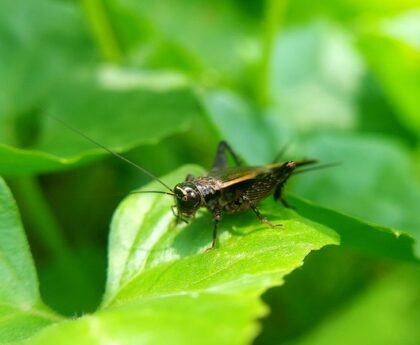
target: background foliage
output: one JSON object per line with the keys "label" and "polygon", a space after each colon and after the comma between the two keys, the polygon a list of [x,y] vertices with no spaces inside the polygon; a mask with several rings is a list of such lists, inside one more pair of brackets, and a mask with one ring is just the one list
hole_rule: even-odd
{"label": "background foliage", "polygon": [[[6,182],[0,182],[0,342],[54,343],[77,340],[81,343],[153,343],[197,341],[213,344],[346,343],[417,344],[419,340],[420,274],[417,262],[420,254],[419,182],[420,90],[420,4],[417,0],[389,1],[357,1],[331,0],[315,3],[306,0],[226,1],[163,0],[157,1],[111,0],[4,0],[0,2],[0,171]],[[163,197],[131,195],[118,206],[109,231],[113,211],[128,192],[150,182],[147,177],[105,153],[64,126],[61,120],[166,179],[172,186],[188,173],[203,174],[204,169],[187,163],[210,167],[218,140],[227,139],[248,164],[266,164],[287,144],[286,159],[313,157],[325,162],[342,162],[340,167],[293,177],[288,186],[289,199],[295,210],[286,210],[269,199],[261,210],[284,227],[281,233],[258,224],[251,213],[224,218],[219,249],[203,254],[211,235],[211,216],[203,212],[193,224],[173,228],[169,201]]]}

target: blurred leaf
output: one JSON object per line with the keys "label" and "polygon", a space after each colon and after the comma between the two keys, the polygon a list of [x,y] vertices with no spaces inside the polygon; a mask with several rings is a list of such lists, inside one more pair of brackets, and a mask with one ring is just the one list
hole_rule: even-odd
{"label": "blurred leaf", "polygon": [[361,219],[406,231],[416,239],[416,254],[420,255],[420,224],[418,216],[418,206],[420,202],[420,184],[416,179],[414,167],[408,152],[396,143],[377,136],[361,136],[349,134],[324,134],[309,138],[306,142],[302,143],[304,155],[308,157],[314,157],[323,162],[342,162],[340,166],[322,171],[313,172],[297,177],[290,189],[295,193],[324,206],[359,217]]}
{"label": "blurred leaf", "polygon": [[198,107],[185,77],[172,73],[150,73],[134,70],[94,67],[98,60],[80,9],[76,3],[35,0],[30,2],[6,0],[0,3],[0,40],[3,48],[0,53],[0,78],[2,82],[0,89],[0,174],[28,174],[60,170],[92,160],[98,155],[98,151],[59,124],[44,118],[45,113],[52,114],[88,134],[92,126],[91,136],[103,144],[121,151],[129,149],[139,144],[153,143],[171,134],[184,130]]}
{"label": "blurred leaf", "polygon": [[37,106],[39,102],[43,101],[56,84],[64,80],[74,71],[76,66],[86,65],[95,55],[88,38],[82,18],[75,5],[68,2],[37,0],[28,1],[22,0],[1,0],[0,5],[0,40],[1,44],[0,59],[0,117],[2,124],[0,128],[0,139],[9,141],[12,134],[9,128],[4,126],[4,121],[11,117]]}
{"label": "blurred leaf", "polygon": [[312,131],[324,127],[349,129],[354,127],[356,118],[355,98],[364,67],[359,56],[353,47],[350,38],[346,32],[327,22],[318,20],[304,26],[287,29],[278,36],[273,52],[271,76],[271,91],[276,115],[292,123],[296,127],[304,131]]}
{"label": "blurred leaf", "polygon": [[[74,317],[93,312],[99,306],[103,294],[105,278],[106,262],[105,244],[101,243],[102,247],[98,246],[72,248],[72,252],[71,271],[80,270],[82,277],[87,277],[84,284],[76,283],[69,276],[68,272],[64,271],[57,261],[49,258],[41,258],[38,268],[41,295],[44,302],[58,313],[65,316]],[[83,225],[86,231],[88,224]],[[83,218],[88,220],[88,217]]]}
{"label": "blurred leaf", "polygon": [[47,309],[40,300],[38,289],[38,284],[35,270],[25,236],[13,198],[4,181],[0,177],[0,239],[0,282],[0,343],[10,342],[28,337],[42,328],[60,319]]}
{"label": "blurred leaf", "polygon": [[[273,202],[267,204],[262,211],[272,220],[281,219],[284,229],[269,229],[258,221],[252,213],[224,218],[219,234],[219,247],[211,252],[204,252],[211,242],[212,220],[209,214],[200,214],[195,221],[188,225],[173,227],[174,218],[170,208],[173,202],[170,197],[138,194],[129,197],[121,204],[114,217],[110,238],[108,283],[103,305],[100,311],[95,314],[47,328],[27,341],[34,344],[49,342],[71,343],[77,342],[93,344],[111,340],[124,343],[143,342],[160,344],[168,342],[181,344],[186,342],[242,344],[251,340],[257,333],[256,319],[266,312],[258,297],[268,287],[282,284],[282,277],[302,264],[307,254],[328,244],[338,244],[338,239],[334,231],[300,217],[292,211],[284,210]],[[165,181],[171,185],[181,180],[188,173],[203,174],[202,168],[187,166],[166,177]],[[160,189],[160,185],[154,182],[146,190]]]}
{"label": "blurred leaf", "polygon": [[295,344],[333,344],[337,343],[344,344],[390,344],[412,345],[417,344],[420,336],[418,325],[420,321],[420,273],[417,266],[399,270],[373,285],[365,292],[336,312],[322,324],[299,341],[293,342]]}
{"label": "blurred leaf", "polygon": [[[126,18],[146,29],[132,48],[138,61],[142,59],[153,63],[157,66],[174,67],[184,66],[185,71],[199,72],[204,75],[207,81],[222,80],[229,80],[239,76],[244,76],[242,72],[246,65],[254,62],[259,52],[258,43],[255,38],[255,29],[249,19],[237,10],[234,3],[219,0],[208,3],[189,0],[171,1],[144,1],[140,2],[129,0],[112,0],[109,7],[115,9]],[[119,19],[119,26],[123,25],[125,21]],[[131,32],[124,30],[126,34]]]}
{"label": "blurred leaf", "polygon": [[319,251],[315,251],[308,255],[302,268],[294,271],[286,277],[284,285],[270,289],[263,296],[263,301],[270,305],[271,313],[262,322],[262,331],[254,343],[260,345],[272,345],[275,338],[277,344],[289,343],[305,334],[309,333],[343,306],[347,306],[358,294],[362,293],[373,283],[391,271],[395,266],[395,262],[363,254],[358,251],[342,246],[328,246]]}
{"label": "blurred leaf", "polygon": [[396,109],[401,121],[409,129],[415,131],[416,135],[420,133],[420,101],[418,96],[420,93],[420,50],[400,41],[383,36],[375,35],[366,35],[360,38],[360,46],[371,69],[380,82],[391,103]]}
{"label": "blurred leaf", "polygon": [[419,0],[406,0],[394,1],[372,0],[326,0],[318,2],[314,2],[310,0],[295,0],[290,2],[287,18],[289,22],[295,22],[310,21],[314,18],[325,17],[331,18],[341,23],[353,24],[361,19],[373,19],[381,18],[405,11],[419,5]]}
{"label": "blurred leaf", "polygon": [[350,37],[337,27],[323,21],[317,21],[301,27],[288,29],[280,33],[277,38],[271,60],[270,89],[272,104],[265,109],[261,109],[249,97],[245,98],[238,91],[216,90],[203,92],[202,97],[207,113],[219,132],[221,137],[229,141],[235,149],[251,164],[265,164],[271,161],[276,154],[303,132],[313,132],[320,129],[331,128],[353,129],[357,122],[357,92],[364,67],[360,58],[351,43]]}
{"label": "blurred leaf", "polygon": [[409,10],[397,16],[384,20],[382,26],[381,30],[388,35],[395,38],[399,40],[407,43],[420,50],[420,1],[418,1],[418,7]]}
{"label": "blurred leaf", "polygon": [[[263,119],[258,114],[256,110],[252,108],[248,102],[237,94],[224,90],[210,91],[204,94],[202,99],[208,116],[217,129],[221,138],[228,141],[232,146],[245,160],[254,164],[264,164],[271,160],[274,156],[273,145],[270,145],[271,137],[266,136],[267,130],[267,126]],[[252,146],[248,145],[252,141]],[[237,130],[240,126],[240,131]]]}
{"label": "blurred leaf", "polygon": [[410,147],[416,147],[418,139],[417,135],[400,121],[396,108],[391,105],[389,100],[385,94],[378,80],[370,73],[364,77],[362,86],[359,92],[358,132],[360,132],[386,136],[402,141]]}
{"label": "blurred leaf", "polygon": [[103,69],[92,75],[83,75],[70,81],[51,95],[51,99],[46,108],[46,113],[53,116],[64,123],[48,117],[43,118],[45,122],[33,151],[24,150],[6,145],[0,145],[0,170],[3,174],[22,173],[36,173],[67,168],[90,160],[105,152],[66,127],[65,123],[81,131],[103,145],[121,152],[141,144],[152,144],[173,133],[185,130],[194,116],[198,113],[198,107],[194,95],[181,75],[126,71],[119,69]]}
{"label": "blurred leaf", "polygon": [[[419,239],[420,224],[418,220],[416,207],[420,202],[420,184],[416,182],[414,169],[407,152],[393,142],[388,142],[381,137],[367,137],[339,134],[335,135],[323,133],[322,135],[311,135],[300,143],[300,153],[295,149],[295,155],[292,159],[299,157],[314,157],[325,163],[342,162],[341,166],[300,176],[293,179],[291,188],[294,192],[318,203],[378,224],[406,231],[412,235],[414,239]],[[253,164],[265,163],[271,160],[266,153],[271,151],[270,157],[274,156],[272,149],[280,145],[266,145],[275,140],[275,133],[284,146],[293,131],[294,126],[287,132],[287,123],[277,118],[272,114],[259,118],[247,102],[232,93],[224,92],[207,93],[204,103],[208,112],[219,131],[247,161]],[[401,248],[394,248],[395,252],[387,252],[395,244],[394,239],[399,236],[400,231],[390,232],[384,243],[378,246],[374,244],[379,238],[374,239],[371,244],[365,241],[362,229],[357,238],[356,249],[367,251],[375,255],[388,256],[403,259],[412,257],[420,254],[420,241],[416,241],[413,255],[412,240],[405,236]],[[329,223],[328,217],[334,219],[334,214],[327,214],[323,219],[317,218],[319,222],[327,224],[335,229],[347,222],[348,216],[334,223]],[[241,132],[237,131],[237,124],[241,124]],[[349,229],[359,223],[348,224]],[[286,156],[290,157],[287,151]],[[399,183],[395,184],[396,179]]]}

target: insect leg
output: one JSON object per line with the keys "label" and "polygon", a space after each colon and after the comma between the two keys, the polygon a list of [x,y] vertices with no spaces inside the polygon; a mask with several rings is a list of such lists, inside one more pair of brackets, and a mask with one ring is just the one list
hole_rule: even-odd
{"label": "insect leg", "polygon": [[218,145],[215,158],[212,166],[212,170],[217,170],[221,169],[226,168],[228,164],[227,160],[226,151],[228,151],[232,157],[235,162],[236,165],[239,166],[241,165],[241,161],[238,156],[231,147],[226,141],[221,141]]}
{"label": "insect leg", "polygon": [[275,201],[281,200],[280,201],[284,207],[292,209],[295,208],[289,204],[282,194],[283,188],[285,184],[285,180],[284,182],[278,185],[275,190],[273,196]]}
{"label": "insect leg", "polygon": [[179,213],[176,205],[172,205],[171,208],[172,212],[175,217],[175,224],[179,224],[179,223],[183,222],[187,224],[189,224],[188,220],[182,217]]}
{"label": "insect leg", "polygon": [[206,252],[211,250],[215,247],[217,239],[217,232],[221,219],[221,214],[220,210],[216,209],[213,214],[214,220],[214,224],[212,236],[212,243],[211,247],[207,248]]}
{"label": "insect leg", "polygon": [[281,224],[274,224],[268,220],[265,216],[263,216],[255,205],[251,204],[250,203],[250,207],[254,212],[261,222],[262,222],[273,228],[276,227],[280,227],[283,225]]}

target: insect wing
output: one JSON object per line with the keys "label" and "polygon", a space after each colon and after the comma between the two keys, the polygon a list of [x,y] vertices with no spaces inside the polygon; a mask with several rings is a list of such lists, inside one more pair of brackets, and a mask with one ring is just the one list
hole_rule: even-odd
{"label": "insect wing", "polygon": [[264,167],[233,167],[235,168],[230,168],[214,171],[209,173],[209,175],[221,181],[222,183],[222,188],[226,188],[242,182],[253,180],[257,178],[261,174],[268,172],[268,170]]}
{"label": "insect wing", "polygon": [[288,171],[286,163],[282,163],[280,164],[273,164],[257,167],[243,167],[231,168],[215,172],[215,177],[220,179],[222,183],[222,188],[226,190],[234,190],[234,194],[238,197],[240,195],[245,197],[250,201],[255,204],[266,198],[270,194],[271,194],[278,184],[283,182],[283,177],[282,175]]}

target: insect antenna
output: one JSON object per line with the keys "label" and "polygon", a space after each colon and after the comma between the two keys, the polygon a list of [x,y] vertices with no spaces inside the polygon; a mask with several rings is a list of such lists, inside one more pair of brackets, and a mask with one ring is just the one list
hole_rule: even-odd
{"label": "insect antenna", "polygon": [[341,162],[334,162],[332,163],[328,163],[312,167],[300,170],[298,170],[292,173],[292,175],[296,175],[302,173],[328,168],[338,166],[342,164]]}
{"label": "insect antenna", "polygon": [[279,162],[282,157],[283,157],[290,146],[292,142],[293,141],[288,141],[277,154],[274,158],[272,162],[273,164]]}
{"label": "insect antenna", "polygon": [[168,195],[173,196],[176,194],[162,191],[133,191],[128,194],[147,194],[151,193],[160,194],[164,194]]}
{"label": "insect antenna", "polygon": [[295,160],[296,167],[297,167],[313,164],[318,163],[318,160],[314,159],[302,159],[304,160],[296,161]]}
{"label": "insect antenna", "polygon": [[59,122],[67,128],[71,130],[88,141],[101,148],[106,151],[112,155],[129,164],[138,170],[139,170],[150,177],[158,182],[170,191],[172,192],[172,190],[169,186],[156,176],[154,175],[144,168],[140,166],[118,153],[101,144],[88,136],[75,127],[72,126],[61,119],[51,115],[47,116],[51,118],[58,122]]}

